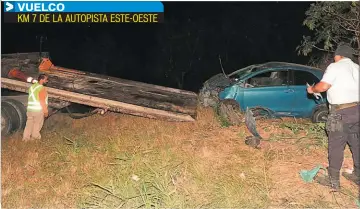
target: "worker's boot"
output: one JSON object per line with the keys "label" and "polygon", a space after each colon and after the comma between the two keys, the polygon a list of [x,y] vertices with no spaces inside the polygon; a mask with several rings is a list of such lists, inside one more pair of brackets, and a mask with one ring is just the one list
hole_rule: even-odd
{"label": "worker's boot", "polygon": [[349,173],[343,173],[342,175],[348,180],[353,182],[357,185],[360,186],[360,168],[356,167],[355,167],[353,172],[351,174]]}
{"label": "worker's boot", "polygon": [[340,171],[335,170],[330,168],[328,168],[328,175],[326,176],[317,176],[315,179],[318,183],[324,186],[328,186],[329,187],[335,191],[341,190],[340,189]]}

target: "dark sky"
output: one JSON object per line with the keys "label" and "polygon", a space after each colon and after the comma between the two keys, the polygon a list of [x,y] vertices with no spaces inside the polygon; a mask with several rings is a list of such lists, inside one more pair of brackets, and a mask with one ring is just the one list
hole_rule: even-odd
{"label": "dark sky", "polygon": [[295,49],[302,39],[303,35],[310,32],[302,25],[306,12],[311,2],[164,2],[165,16],[165,23],[159,24],[2,24],[2,53],[39,51],[39,36],[47,37],[43,50],[49,51],[52,60],[55,65],[86,71],[106,74],[112,76],[179,88],[179,83],[183,83],[183,88],[188,90],[197,91],[205,80],[211,76],[221,72],[218,55],[221,55],[224,68],[227,73],[252,64],[273,61],[293,62],[302,64],[306,64],[308,58],[297,55]]}

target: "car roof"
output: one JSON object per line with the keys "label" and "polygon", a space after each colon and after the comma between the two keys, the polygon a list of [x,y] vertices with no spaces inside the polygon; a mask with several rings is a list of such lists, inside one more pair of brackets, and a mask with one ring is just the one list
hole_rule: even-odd
{"label": "car roof", "polygon": [[305,68],[309,70],[322,71],[323,71],[322,69],[310,66],[300,64],[284,62],[266,62],[268,63],[259,64],[254,66],[259,66],[261,68],[285,67],[291,67],[300,68],[304,69]]}
{"label": "car roof", "polygon": [[276,68],[280,69],[288,67],[290,67],[295,70],[300,70],[311,71],[316,74],[319,75],[323,74],[325,72],[322,69],[310,66],[299,64],[291,63],[287,62],[283,62],[271,61],[273,62],[269,62],[263,63],[250,65],[237,70],[229,74],[228,75],[228,76],[232,76],[235,75],[241,71],[251,68],[257,68],[261,70],[263,69],[270,68]]}

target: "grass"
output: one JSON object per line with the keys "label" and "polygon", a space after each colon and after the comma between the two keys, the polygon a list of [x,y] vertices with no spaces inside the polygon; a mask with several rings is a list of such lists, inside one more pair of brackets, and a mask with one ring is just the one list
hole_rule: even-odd
{"label": "grass", "polygon": [[[111,113],[105,116],[94,116],[79,120],[73,120],[63,115],[55,115],[46,122],[43,131],[43,137],[40,141],[23,143],[20,139],[20,135],[15,135],[8,139],[2,141],[2,208],[43,208],[47,207],[56,208],[205,208],[261,208],[282,207],[287,208],[310,207],[356,207],[352,197],[356,195],[357,188],[345,180],[341,180],[348,193],[332,195],[327,188],[314,184],[306,184],[300,180],[298,173],[301,169],[310,169],[318,163],[325,163],[327,159],[326,148],[319,140],[324,135],[319,135],[318,126],[304,121],[296,121],[291,120],[279,122],[267,121],[258,121],[259,131],[265,139],[261,150],[252,149],[244,144],[245,137],[250,135],[245,126],[234,126],[224,127],[209,109],[200,109],[198,120],[194,123],[174,123]],[[351,164],[351,156],[347,151],[346,163]]]}

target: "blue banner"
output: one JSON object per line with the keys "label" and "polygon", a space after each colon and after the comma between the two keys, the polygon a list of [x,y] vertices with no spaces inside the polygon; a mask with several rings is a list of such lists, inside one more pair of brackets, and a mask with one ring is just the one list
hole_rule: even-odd
{"label": "blue banner", "polygon": [[111,12],[115,13],[146,12],[160,13],[164,12],[164,7],[161,1],[148,1],[144,2],[136,1],[75,1],[4,1],[4,12],[30,13],[35,12],[42,12],[47,13],[51,12],[58,13],[60,12],[65,13],[102,13]]}

